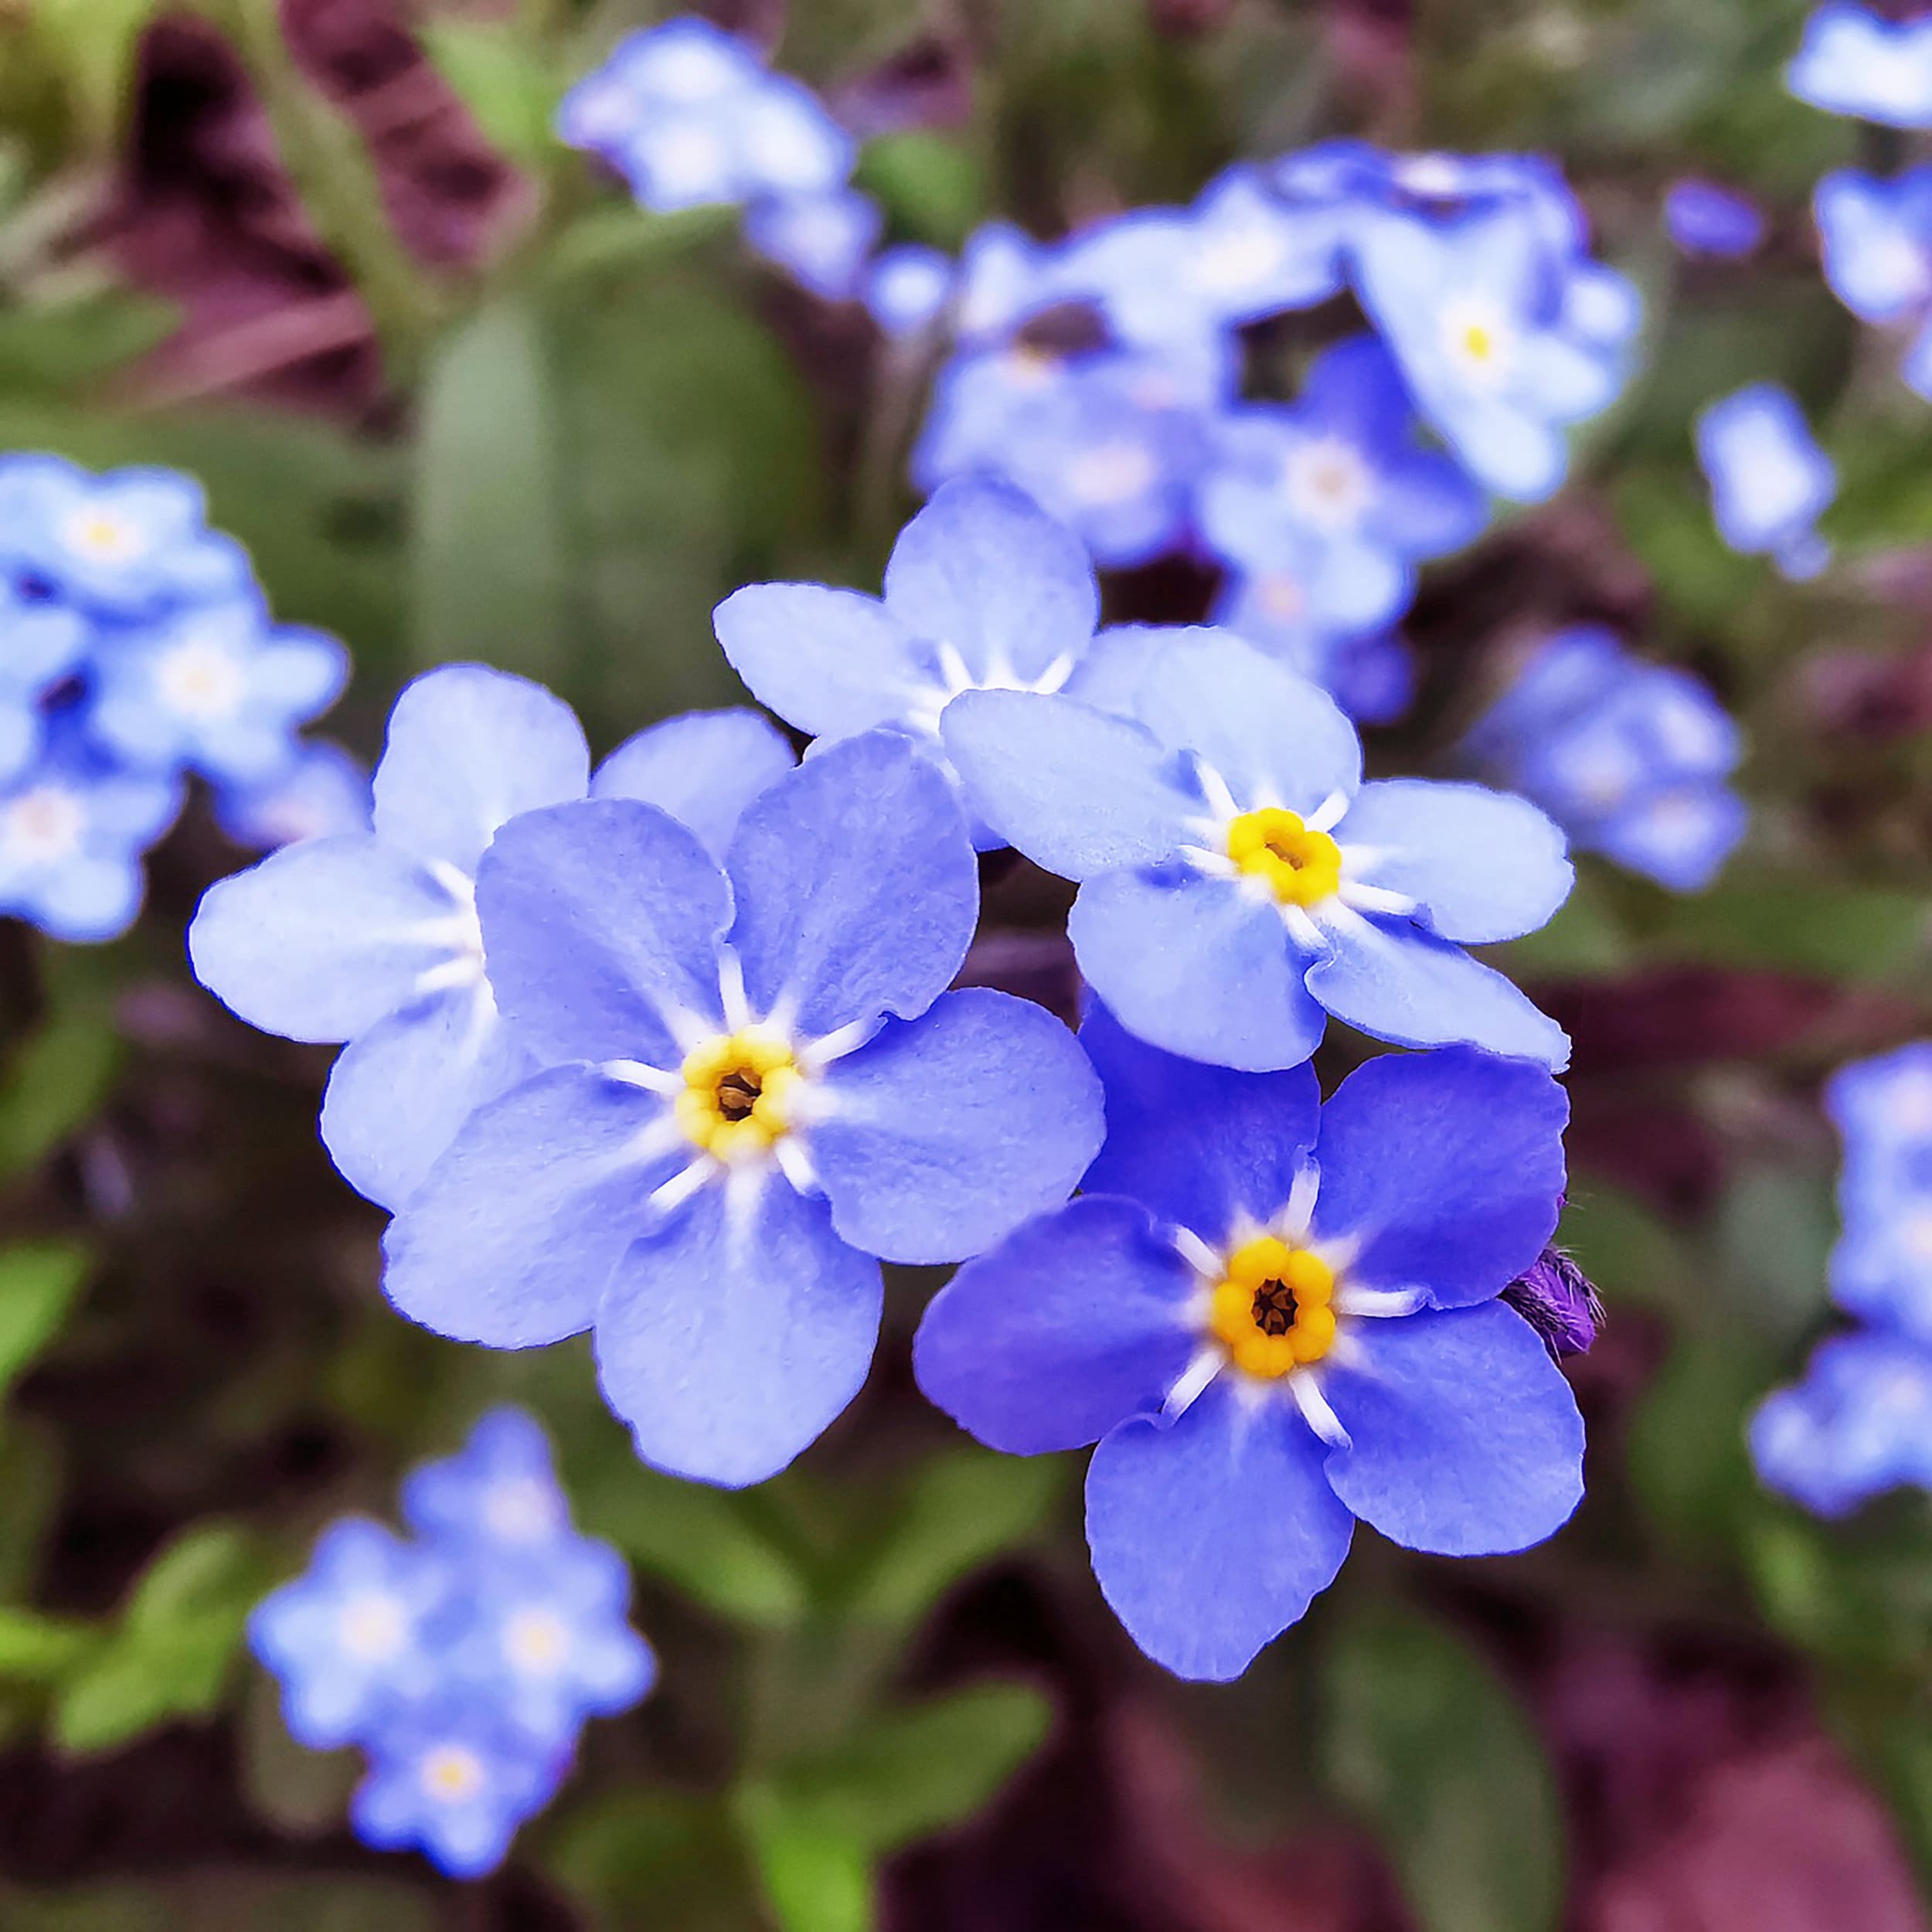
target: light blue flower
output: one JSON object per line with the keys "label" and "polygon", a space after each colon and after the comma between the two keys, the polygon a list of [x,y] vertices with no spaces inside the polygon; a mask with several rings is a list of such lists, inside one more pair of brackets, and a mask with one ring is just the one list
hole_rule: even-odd
{"label": "light blue flower", "polygon": [[1742,740],[1735,724],[1703,685],[1684,671],[1638,661],[1607,629],[1582,625],[1556,634],[1535,648],[1507,690],[1471,728],[1461,745],[1464,761],[1486,779],[1526,794],[1561,825],[1577,847],[1596,851],[1679,892],[1700,891],[1710,883],[1746,832],[1748,811],[1726,781],[1742,757]]}
{"label": "light blue flower", "polygon": [[317,1541],[306,1572],[265,1597],[250,1617],[248,1636],[253,1653],[280,1682],[286,1726],[296,1740],[315,1750],[332,1750],[358,1740],[390,1705],[424,1696],[437,1682],[444,1662],[438,1621],[451,1606],[452,1573],[434,1552],[403,1543],[379,1523],[352,1516],[332,1523]]}
{"label": "light blue flower", "polygon": [[1932,128],[1932,17],[1894,22],[1859,5],[1834,2],[1818,8],[1808,20],[1800,49],[1786,71],[1787,86],[1796,97],[1826,111],[1899,128]]}
{"label": "light blue flower", "polygon": [[1834,1335],[1816,1349],[1801,1382],[1768,1396],[1751,1419],[1749,1441],[1759,1473],[1767,1485],[1820,1516],[1844,1517],[1884,1491],[1908,1485],[1932,1490],[1932,1352],[1921,1342],[1875,1330]]}
{"label": "light blue flower", "polygon": [[1838,1191],[1842,1230],[1831,1259],[1833,1295],[1840,1305],[1866,1319],[1932,1344],[1932,1043],[1920,1043],[1840,1068],[1826,1088],[1826,1106],[1843,1139],[1844,1159]]}
{"label": "light blue flower", "polygon": [[1312,1071],[1236,1073],[1158,1053],[1097,1011],[1082,1032],[1106,1086],[1108,1137],[1079,1200],[1022,1226],[998,1247],[964,1266],[930,1305],[915,1344],[915,1369],[924,1393],[991,1447],[1026,1455],[1097,1444],[1087,1479],[1087,1529],[1100,1590],[1141,1648],[1182,1676],[1226,1680],[1301,1614],[1341,1568],[1358,1517],[1400,1545],[1446,1555],[1519,1550],[1554,1533],[1582,1495],[1583,1426],[1568,1386],[1532,1328],[1496,1296],[1535,1262],[1556,1223],[1563,1181],[1564,1096],[1541,1069],[1463,1049],[1372,1060],[1321,1107]]}
{"label": "light blue flower", "polygon": [[242,845],[266,851],[312,838],[369,831],[373,818],[370,774],[364,765],[341,746],[326,741],[313,741],[301,747],[288,769],[257,785],[220,787],[214,800],[216,818],[228,836]]}
{"label": "light blue flower", "polygon": [[921,244],[902,243],[881,251],[872,263],[863,297],[875,321],[887,335],[898,337],[917,335],[930,328],[940,318],[954,294],[957,272],[954,261],[940,250]]}
{"label": "light blue flower", "polygon": [[589,792],[597,798],[630,798],[656,804],[692,831],[713,857],[723,860],[742,813],[755,798],[794,767],[798,760],[788,740],[769,719],[746,707],[681,714],[645,729],[618,747],[597,769]]}
{"label": "light blue flower", "polygon": [[856,298],[866,281],[869,260],[883,223],[881,211],[870,197],[851,189],[838,188],[815,194],[790,196],[760,202],[748,211],[744,226],[745,239],[757,253],[789,272],[807,290],[827,301],[840,301]]}
{"label": "light blue flower", "polygon": [[1743,554],[1770,554],[1784,576],[1799,581],[1817,575],[1829,560],[1829,546],[1815,530],[1816,520],[1837,495],[1836,468],[1818,444],[1795,399],[1779,385],[1760,382],[1706,406],[1696,421],[1698,458],[1711,487],[1713,515],[1725,544]]}
{"label": "light blue flower", "polygon": [[1234,572],[1225,577],[1209,615],[1212,624],[1232,631],[1324,689],[1357,725],[1380,725],[1400,719],[1413,700],[1417,679],[1415,654],[1399,635],[1388,630],[1364,632],[1330,631],[1311,621],[1302,573],[1277,566],[1251,573]]}
{"label": "light blue flower", "polygon": [[82,668],[94,639],[94,628],[80,612],[55,598],[31,594],[19,583],[0,574],[0,785],[19,778],[37,759],[45,743],[46,726],[43,701],[60,682]]}
{"label": "light blue flower", "polygon": [[419,1465],[405,1478],[401,1495],[406,1519],[419,1535],[445,1549],[516,1560],[540,1570],[573,1535],[568,1502],[557,1481],[548,1438],[532,1418],[513,1408],[490,1411],[477,1422],[463,1448],[454,1455]]}
{"label": "light blue flower", "polygon": [[[790,1463],[846,1406],[866,1376],[880,1319],[880,1260],[938,1263],[977,1251],[1070,1191],[1100,1140],[1098,1087],[1071,1036],[1039,1008],[981,988],[947,993],[977,923],[977,868],[961,807],[939,766],[903,733],[881,730],[828,745],[761,794],[740,820],[724,869],[667,813],[631,801],[596,800],[524,814],[499,832],[478,870],[477,902],[498,1005],[543,1071],[476,1111],[390,1226],[386,1289],[401,1311],[441,1333],[498,1347],[527,1347],[593,1328],[601,1386],[646,1461],[675,1473],[733,1486],[760,1481]],[[934,599],[954,595],[944,573],[925,580]]]}
{"label": "light blue flower", "polygon": [[252,597],[187,608],[155,624],[104,641],[94,653],[93,690],[86,713],[88,735],[107,755],[132,768],[163,770],[193,768],[217,783],[261,784],[291,767],[297,753],[296,731],[335,701],[347,678],[348,655],[335,640],[314,631],[273,624],[260,601]]}
{"label": "light blue flower", "polygon": [[125,931],[139,911],[143,893],[142,855],[175,820],[183,798],[180,781],[172,774],[127,772],[90,749],[69,723],[53,730],[41,758],[0,793],[0,912],[22,917],[57,939],[86,943],[103,941]]}
{"label": "light blue flower", "polygon": [[29,454],[0,457],[0,565],[32,575],[64,599],[100,617],[136,618],[152,616],[173,604],[218,599],[245,591],[251,575],[246,554],[232,539],[206,529],[204,493],[192,478],[166,469],[133,468],[95,475],[58,457]]}
{"label": "light blue flower", "polygon": [[1663,208],[1665,226],[1675,245],[1687,256],[1722,260],[1740,260],[1754,253],[1764,242],[1767,225],[1762,211],[1745,195],[1716,183],[1694,177],[1675,181],[1666,191]]}
{"label": "light blue flower", "polygon": [[1567,1039],[1510,981],[1462,950],[1533,931],[1563,902],[1573,876],[1557,828],[1525,800],[1471,786],[1401,780],[1362,784],[1360,747],[1348,721],[1327,694],[1227,632],[1177,631],[1139,679],[1131,719],[1065,696],[1012,691],[967,692],[947,707],[941,733],[972,807],[994,830],[1038,864],[1080,885],[1068,928],[1083,975],[1125,1025],[1151,1044],[1202,1060],[1257,1071],[1293,1066],[1313,1053],[1330,1014],[1369,1033],[1411,1046],[1464,1042],[1562,1066]]}
{"label": "light blue flower", "polygon": [[1880,325],[1904,325],[1916,333],[1901,371],[1907,385],[1932,401],[1932,165],[1907,169],[1889,182],[1855,170],[1837,171],[1819,182],[1813,202],[1827,281],[1844,304],[1862,320]]}

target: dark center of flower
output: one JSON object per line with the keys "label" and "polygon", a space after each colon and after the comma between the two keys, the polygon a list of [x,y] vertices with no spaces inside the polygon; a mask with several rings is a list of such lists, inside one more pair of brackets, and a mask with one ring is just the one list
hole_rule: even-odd
{"label": "dark center of flower", "polygon": [[748,1117],[753,1111],[764,1088],[761,1077],[755,1070],[742,1067],[726,1074],[719,1080],[716,1089],[716,1103],[719,1114],[726,1121],[735,1122]]}
{"label": "dark center of flower", "polygon": [[1255,1325],[1262,1333],[1271,1335],[1287,1335],[1294,1326],[1298,1308],[1293,1288],[1283,1281],[1271,1279],[1262,1282],[1255,1290],[1253,1302],[1253,1319]]}

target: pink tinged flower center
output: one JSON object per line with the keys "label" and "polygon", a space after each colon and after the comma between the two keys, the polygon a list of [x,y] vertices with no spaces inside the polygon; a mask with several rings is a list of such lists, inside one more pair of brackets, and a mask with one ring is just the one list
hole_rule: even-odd
{"label": "pink tinged flower center", "polygon": [[1100,508],[1127,503],[1145,494],[1158,478],[1158,466],[1151,453],[1140,442],[1117,438],[1082,454],[1070,464],[1065,478],[1067,488],[1078,502]]}
{"label": "pink tinged flower center", "polygon": [[492,1535],[503,1541],[526,1543],[536,1541],[552,1533],[560,1525],[561,1512],[557,1498],[544,1485],[532,1478],[517,1478],[493,1485],[485,1495],[482,1511],[484,1522]]}
{"label": "pink tinged flower center", "polygon": [[55,786],[43,785],[27,791],[11,802],[5,809],[5,842],[8,852],[18,862],[49,864],[66,857],[77,848],[86,828],[87,815],[83,804],[70,792]]}
{"label": "pink tinged flower center", "polygon": [[1367,507],[1372,492],[1369,473],[1357,451],[1336,439],[1298,445],[1288,455],[1284,468],[1284,487],[1290,503],[1303,517],[1321,527],[1338,529],[1354,524]]}
{"label": "pink tinged flower center", "polygon": [[1250,287],[1274,272],[1281,263],[1284,247],[1279,232],[1260,223],[1246,223],[1219,230],[1199,244],[1195,264],[1197,281],[1209,291],[1233,293]]}
{"label": "pink tinged flower center", "polygon": [[368,1592],[351,1598],[343,1607],[338,1624],[338,1634],[344,1651],[358,1661],[367,1663],[379,1662],[393,1657],[402,1649],[408,1632],[408,1618],[403,1606],[395,1597],[384,1592]]}

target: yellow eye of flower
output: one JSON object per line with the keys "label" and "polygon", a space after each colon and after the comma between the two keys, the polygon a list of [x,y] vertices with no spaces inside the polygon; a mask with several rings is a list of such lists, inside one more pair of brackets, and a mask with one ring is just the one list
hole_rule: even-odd
{"label": "yellow eye of flower", "polygon": [[1342,859],[1339,845],[1326,833],[1308,828],[1298,814],[1281,808],[1268,808],[1243,814],[1230,824],[1226,834],[1228,855],[1243,872],[1265,879],[1279,903],[1306,906],[1333,896],[1341,885]]}
{"label": "yellow eye of flower", "polygon": [[1325,1355],[1333,1344],[1338,1323],[1330,1304],[1335,1285],[1332,1270],[1319,1257],[1308,1250],[1292,1249],[1276,1236],[1263,1236],[1246,1244],[1228,1258],[1224,1277],[1214,1289],[1209,1325],[1237,1369],[1255,1379],[1275,1380]]}
{"label": "yellow eye of flower", "polygon": [[1495,357],[1497,345],[1494,332],[1485,324],[1471,321],[1462,329],[1462,345],[1464,353],[1473,361],[1486,363]]}
{"label": "yellow eye of flower", "polygon": [[677,1123],[691,1142],[726,1162],[764,1155],[792,1124],[789,1113],[802,1079],[789,1046],[767,1035],[747,1032],[718,1036],[692,1050],[682,1065],[685,1087],[675,1102]]}

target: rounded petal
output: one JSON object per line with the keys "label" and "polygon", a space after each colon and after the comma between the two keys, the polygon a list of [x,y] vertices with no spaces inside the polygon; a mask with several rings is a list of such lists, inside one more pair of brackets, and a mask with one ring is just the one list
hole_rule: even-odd
{"label": "rounded petal", "polygon": [[811,1036],[887,1014],[915,1018],[949,985],[966,954],[978,915],[978,869],[964,817],[951,784],[932,757],[900,733],[882,731],[831,746],[769,788],[744,813],[727,861],[739,912],[731,934],[754,1012],[786,1012]]}
{"label": "rounded petal", "polygon": [[1006,1454],[1033,1454],[1089,1445],[1131,1416],[1156,1413],[1198,1345],[1188,1304],[1196,1282],[1192,1270],[1154,1230],[1145,1210],[1131,1202],[1089,1193],[1057,1211],[1026,1222],[997,1247],[964,1265],[929,1305],[914,1342],[914,1371],[923,1393],[981,1441]]}
{"label": "rounded petal", "polygon": [[759,793],[795,766],[797,757],[784,734],[760,713],[740,707],[685,714],[650,726],[624,742],[600,766],[590,786],[594,798],[631,798],[658,806],[693,832],[714,858],[722,862],[742,811]]}
{"label": "rounded petal", "polygon": [[341,1173],[365,1197],[394,1212],[413,1192],[474,1110],[534,1070],[502,1025],[486,990],[480,986],[434,995],[400,1009],[352,1041],[338,1058],[331,1074],[321,1114],[321,1137]]}
{"label": "rounded petal", "polygon": [[475,893],[489,974],[499,1007],[515,1033],[542,1061],[638,1059],[664,1067],[679,1063],[672,1015],[695,1015],[711,1026],[720,1022],[717,949],[732,913],[725,877],[692,832],[658,808],[627,799],[582,801],[526,814],[503,828],[479,865]]}
{"label": "rounded petal", "polygon": [[1583,1495],[1583,1425],[1568,1384],[1529,1325],[1506,1305],[1489,1304],[1350,1325],[1347,1352],[1338,1348],[1321,1369],[1322,1389],[1350,1440],[1328,1454],[1328,1479],[1347,1507],[1395,1543],[1438,1554],[1471,1556],[1519,1551],[1549,1536],[1569,1518]]}
{"label": "rounded petal", "polygon": [[1563,1136],[1570,1112],[1566,1094],[1539,1066],[1460,1047],[1410,1056],[1379,1056],[1345,1079],[1322,1110],[1316,1152],[1321,1174],[1313,1226],[1324,1239],[1351,1239],[1359,1244],[1349,1274],[1367,1286],[1427,1288],[1437,1307],[1454,1307],[1494,1296],[1531,1266],[1556,1230],[1566,1182]]}
{"label": "rounded petal", "polygon": [[1083,975],[1128,1030],[1168,1052],[1226,1066],[1262,1072],[1298,1065],[1311,1056],[1325,1024],[1321,1010],[1302,985],[1302,966],[1273,906],[1256,903],[1230,882],[1191,874],[1167,879],[1121,870],[1105,874],[1083,886],[1069,918],[1068,930]]}
{"label": "rounded petal", "polygon": [[1413,1047],[1468,1043],[1500,1054],[1533,1060],[1558,1072],[1568,1064],[1568,1036],[1505,977],[1420,928],[1351,916],[1324,921],[1333,952],[1310,966],[1307,988],[1333,1016],[1377,1037]]}
{"label": "rounded petal", "polygon": [[1226,1682],[1240,1675],[1263,1647],[1299,1618],[1338,1571],[1351,1542],[1354,1522],[1324,1475],[1322,1447],[1291,1405],[1281,1401],[1246,1409],[1223,1379],[1212,1386],[1172,1424],[1130,1420],[1107,1436],[1095,1451],[1087,1483],[1087,1528],[1096,1575],[1104,1595],[1141,1649],[1182,1677]]}
{"label": "rounded petal", "polygon": [[1269,801],[1304,814],[1312,811],[1336,791],[1352,795],[1360,781],[1362,753],[1354,728],[1328,693],[1230,633],[1197,629],[1179,635],[1149,666],[1139,685],[1136,704],[1140,719],[1168,747],[1193,752],[1220,774],[1243,806]]}
{"label": "rounded petal", "polygon": [[748,586],[733,593],[713,613],[714,629],[728,661],[758,700],[791,725],[814,736],[845,737],[905,717],[930,701],[937,674],[906,628],[878,600],[859,593],[815,584],[786,583]]}
{"label": "rounded petal", "polygon": [[1009,674],[1030,682],[1041,677],[1056,659],[1083,652],[1093,636],[1100,611],[1097,583],[1086,548],[1074,533],[1047,515],[1029,496],[1003,482],[976,477],[944,484],[901,533],[885,576],[885,601],[890,613],[917,636],[951,645],[975,678]]}
{"label": "rounded petal", "polygon": [[1106,1143],[1085,1177],[1087,1191],[1124,1195],[1213,1243],[1221,1240],[1243,1216],[1265,1223],[1287,1202],[1294,1179],[1315,1139],[1321,1097],[1312,1069],[1305,1064],[1277,1073],[1243,1073],[1179,1057],[1148,1045],[1128,1032],[1105,1008],[1094,1002],[1080,1034],[1104,1084],[1106,1108]]}
{"label": "rounded petal", "polygon": [[690,1151],[669,1127],[662,1099],[583,1068],[559,1068],[538,1075],[475,1111],[392,1224],[385,1239],[385,1291],[403,1315],[443,1335],[502,1348],[549,1343],[590,1326],[610,1271],[644,1224],[650,1192],[678,1171]]}
{"label": "rounded petal", "polygon": [[1044,869],[1078,882],[1119,866],[1159,862],[1194,838],[1187,822],[1201,816],[1202,803],[1176,782],[1172,755],[1139,725],[1068,698],[1012,691],[971,691],[955,698],[942,716],[941,731],[948,756],[961,777],[971,807],[999,835]]}
{"label": "rounded petal", "polygon": [[798,1196],[780,1177],[769,1174],[702,1189],[665,1229],[631,1245],[609,1279],[597,1317],[595,1348],[605,1397],[631,1427],[639,1454],[651,1465],[687,1478],[735,1487],[760,1481],[782,1470],[835,1419],[862,1386],[876,1342],[883,1292],[879,1265],[838,1238],[824,1202]]}
{"label": "rounded petal", "polygon": [[988,988],[969,988],[944,995],[917,1022],[889,1023],[866,1046],[834,1063],[822,1078],[827,1117],[808,1132],[808,1149],[840,1236],[864,1252],[901,1263],[940,1263],[980,1253],[1026,1218],[1065,1201],[1100,1147],[1103,1130],[1100,1085],[1076,1039],[1054,1015],[1027,1002]]}
{"label": "rounded petal", "polygon": [[1179,633],[1174,627],[1153,625],[1117,625],[1100,631],[1062,688],[1062,695],[1107,712],[1132,718],[1140,682],[1152,660]]}
{"label": "rounded petal", "polygon": [[590,757],[581,728],[570,708],[540,685],[476,664],[443,666],[416,679],[400,695],[390,718],[386,752],[373,776],[374,821],[379,836],[424,859],[442,859],[469,876],[496,830],[517,814],[585,795]]}
{"label": "rounded petal", "polygon": [[189,931],[188,947],[196,978],[251,1026],[292,1039],[332,1043],[353,1038],[415,997],[419,977],[450,957],[449,940],[439,934],[456,908],[420,862],[366,835],[312,839],[278,851],[248,869],[214,884],[204,896]]}
{"label": "rounded petal", "polygon": [[1349,876],[1406,895],[1420,903],[1430,927],[1444,939],[1467,945],[1512,939],[1541,927],[1568,896],[1574,877],[1561,830],[1527,799],[1471,784],[1397,780],[1369,784],[1358,794],[1335,832],[1348,858]]}

